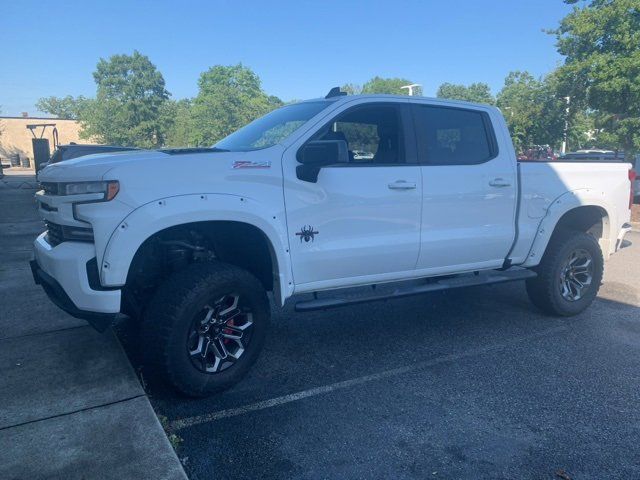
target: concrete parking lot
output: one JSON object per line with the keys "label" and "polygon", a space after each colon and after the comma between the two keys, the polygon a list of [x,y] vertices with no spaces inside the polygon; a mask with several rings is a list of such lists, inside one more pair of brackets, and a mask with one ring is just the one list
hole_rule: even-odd
{"label": "concrete parking lot", "polygon": [[[627,238],[634,244],[615,255],[606,266],[605,282],[594,305],[578,317],[563,319],[543,316],[528,302],[523,283],[507,284],[454,291],[310,314],[295,314],[291,307],[273,312],[273,324],[262,356],[243,382],[227,392],[208,399],[190,400],[158,387],[151,391],[151,400],[156,412],[167,417],[174,432],[184,440],[178,451],[191,479],[262,478],[327,478],[568,479],[640,478],[640,233],[632,232]],[[135,359],[135,347],[128,349]]]}

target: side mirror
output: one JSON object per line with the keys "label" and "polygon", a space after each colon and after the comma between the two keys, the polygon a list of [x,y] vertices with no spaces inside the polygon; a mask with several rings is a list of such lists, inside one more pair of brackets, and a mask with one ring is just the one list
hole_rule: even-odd
{"label": "side mirror", "polygon": [[322,141],[311,141],[301,147],[297,154],[297,161],[302,165],[298,165],[296,169],[297,177],[301,180],[314,183],[317,182],[318,175],[321,168],[326,166],[349,162],[348,146],[344,140],[326,140]]}

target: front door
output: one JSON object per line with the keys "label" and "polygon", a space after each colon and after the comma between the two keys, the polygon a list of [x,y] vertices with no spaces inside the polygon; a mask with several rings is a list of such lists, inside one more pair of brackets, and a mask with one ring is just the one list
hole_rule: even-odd
{"label": "front door", "polygon": [[[377,280],[399,276],[399,272],[413,272],[418,257],[422,192],[421,167],[417,165],[413,138],[406,128],[411,122],[407,101],[368,103],[345,108],[310,136],[296,143],[285,152],[283,162],[284,187],[290,248],[296,292],[336,287],[357,283],[365,284]],[[296,174],[296,152],[305,142],[311,140],[346,140],[349,152],[349,163],[321,168],[316,183],[300,180]]]}

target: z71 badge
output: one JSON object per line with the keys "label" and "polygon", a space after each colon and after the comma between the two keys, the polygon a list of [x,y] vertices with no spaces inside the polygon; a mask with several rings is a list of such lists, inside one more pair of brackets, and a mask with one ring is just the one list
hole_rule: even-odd
{"label": "z71 badge", "polygon": [[313,242],[316,234],[320,233],[313,228],[313,227],[309,225],[309,226],[306,225],[302,227],[301,231],[296,233],[295,236],[300,236],[300,240],[302,243],[303,239],[305,242],[309,242],[309,241]]}
{"label": "z71 badge", "polygon": [[259,162],[255,161],[235,161],[232,165],[232,169],[267,169],[271,167],[271,161],[263,161]]}

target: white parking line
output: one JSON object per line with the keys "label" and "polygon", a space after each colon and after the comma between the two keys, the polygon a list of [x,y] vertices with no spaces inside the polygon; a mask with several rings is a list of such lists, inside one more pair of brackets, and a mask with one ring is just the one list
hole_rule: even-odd
{"label": "white parking line", "polygon": [[381,372],[310,389],[235,408],[228,409],[201,415],[174,420],[169,425],[171,430],[178,430],[226,418],[240,415],[250,412],[257,411],[301,400],[306,398],[339,390],[390,377],[431,367],[440,364],[454,361],[506,349],[515,345],[566,330],[566,324],[544,330],[536,333],[515,338],[509,341],[484,347],[469,350],[464,352],[445,355],[437,358]]}

